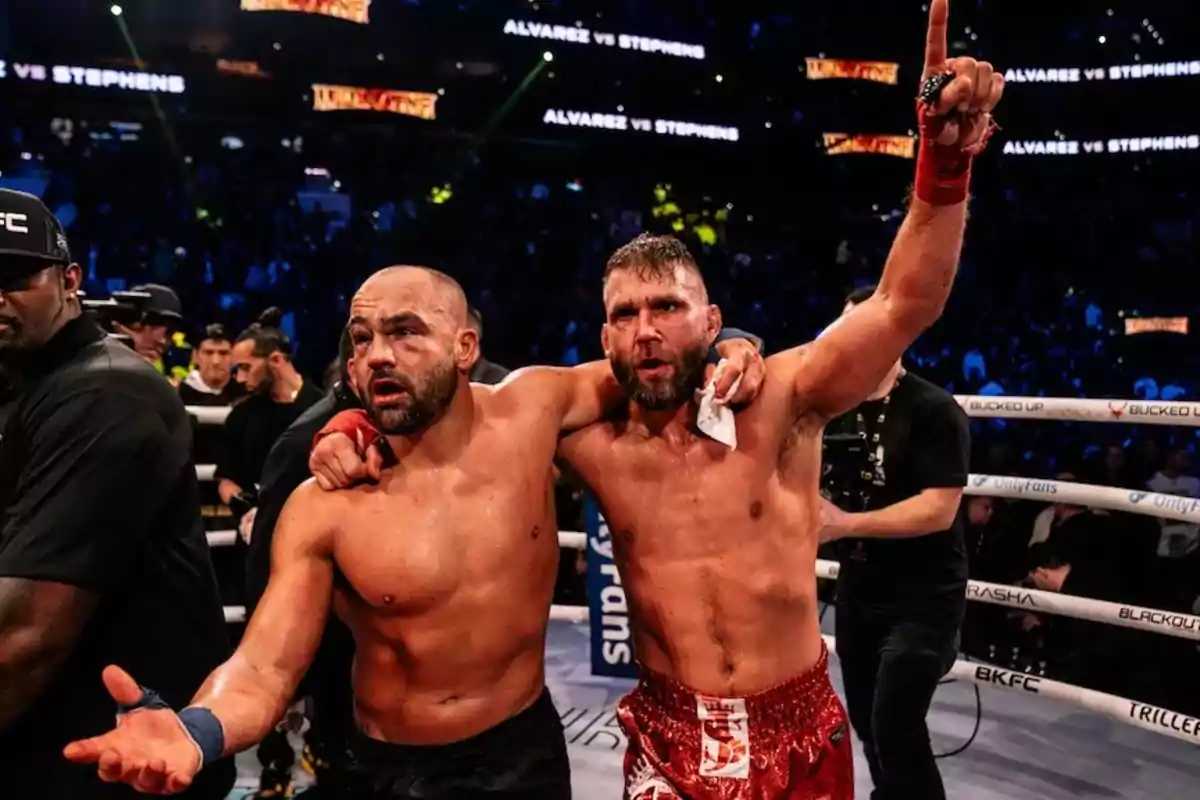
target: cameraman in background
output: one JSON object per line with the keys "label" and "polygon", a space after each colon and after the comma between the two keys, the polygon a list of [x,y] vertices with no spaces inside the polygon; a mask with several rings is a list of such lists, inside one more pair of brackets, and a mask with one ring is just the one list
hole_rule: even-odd
{"label": "cameraman in background", "polygon": [[[926,717],[935,689],[955,661],[968,575],[960,503],[969,472],[970,434],[968,418],[948,392],[905,370],[899,361],[863,404],[828,424],[823,449],[822,541],[835,541],[840,564],[836,603],[836,643],[850,720],[863,745],[874,785],[873,800],[939,800],[946,796],[931,748]],[[874,294],[874,286],[859,289],[847,296],[844,315]]]}

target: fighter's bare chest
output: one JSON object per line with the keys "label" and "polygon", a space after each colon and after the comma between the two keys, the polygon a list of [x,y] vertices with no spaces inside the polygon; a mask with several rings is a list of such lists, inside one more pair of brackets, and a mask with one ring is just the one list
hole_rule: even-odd
{"label": "fighter's bare chest", "polygon": [[762,517],[773,501],[778,472],[777,446],[748,437],[734,450],[700,435],[686,441],[671,441],[625,433],[599,437],[587,447],[577,449],[572,460],[598,498],[613,529],[633,532],[679,527],[720,527]]}
{"label": "fighter's bare chest", "polygon": [[448,470],[439,475],[413,476],[387,475],[379,487],[359,489],[357,501],[339,522],[333,554],[341,579],[338,591],[385,612],[419,613],[446,601],[464,586],[478,585],[500,571],[512,569],[535,556],[544,539],[556,536],[546,521],[547,480],[513,467],[503,479],[469,470]]}

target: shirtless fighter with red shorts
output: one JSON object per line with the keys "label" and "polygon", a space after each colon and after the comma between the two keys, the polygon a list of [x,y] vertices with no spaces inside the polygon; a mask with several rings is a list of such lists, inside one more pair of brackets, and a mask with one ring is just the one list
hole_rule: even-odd
{"label": "shirtless fighter with red shorts", "polygon": [[[625,795],[632,800],[735,798],[742,800],[843,800],[854,795],[848,720],[830,685],[816,610],[815,558],[818,541],[821,430],[828,420],[861,403],[919,334],[939,317],[955,275],[964,235],[970,165],[992,131],[991,112],[1002,95],[1003,81],[990,65],[967,58],[946,61],[947,0],[933,0],[919,113],[922,136],[914,196],[874,296],[840,319],[812,343],[768,358],[767,375],[757,401],[736,416],[737,446],[732,450],[696,432],[695,363],[718,326],[701,277],[687,249],[670,237],[641,237],[614,254],[605,273],[603,347],[631,399],[624,413],[569,436],[558,450],[598,497],[613,535],[614,554],[628,598],[642,680],[617,710],[628,739]],[[327,481],[339,484],[363,474],[360,456],[345,437],[330,436],[314,451],[314,463]],[[496,474],[497,498],[519,489],[514,478]],[[354,418],[343,418],[326,430],[354,428]],[[507,434],[518,441],[530,433],[513,427]]]}
{"label": "shirtless fighter with red shorts", "polygon": [[[441,273],[417,267],[396,267],[373,275],[352,299],[350,377],[400,464],[374,472],[380,483],[337,493],[323,492],[311,481],[293,492],[274,531],[270,582],[234,656],[210,675],[188,708],[177,715],[117,667],[108,667],[103,679],[122,710],[115,731],[67,746],[68,760],[97,764],[101,780],[126,782],[146,793],[175,793],[186,787],[205,763],[250,748],[281,718],[320,640],[330,603],[354,634],[356,650],[352,679],[358,735],[353,738],[344,799],[417,798],[436,800],[567,800],[570,796],[569,764],[561,722],[544,685],[544,644],[558,556],[550,467],[561,433],[596,421],[627,400],[605,361],[570,369],[535,367],[514,374],[497,388],[467,382],[479,346],[460,285]],[[762,381],[763,362],[750,342],[731,340],[720,345],[732,367],[716,378],[719,395],[744,376],[733,401],[748,400]]]}

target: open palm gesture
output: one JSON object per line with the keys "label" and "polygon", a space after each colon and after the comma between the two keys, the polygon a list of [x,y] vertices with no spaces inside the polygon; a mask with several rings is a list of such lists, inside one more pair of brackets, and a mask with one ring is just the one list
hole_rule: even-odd
{"label": "open palm gesture", "polygon": [[[146,708],[119,715],[115,729],[103,735],[70,743],[64,750],[64,756],[73,763],[96,764],[100,779],[107,782],[124,782],[141,792],[152,794],[175,794],[187,789],[201,766],[201,754],[176,714],[171,709],[152,709]],[[142,696],[142,690],[128,673],[116,666],[109,666],[103,672],[103,682],[117,704],[130,705],[137,703]]]}

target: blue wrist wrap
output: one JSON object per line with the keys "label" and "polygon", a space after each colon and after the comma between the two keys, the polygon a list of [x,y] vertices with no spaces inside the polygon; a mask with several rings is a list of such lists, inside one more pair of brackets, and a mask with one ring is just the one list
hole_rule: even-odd
{"label": "blue wrist wrap", "polygon": [[[202,707],[192,707],[185,709],[177,714],[185,730],[201,751],[202,767],[222,758],[225,743],[223,727],[220,722],[210,710]],[[143,709],[157,710],[170,709],[170,705],[154,690],[142,686],[142,697],[134,704],[118,704],[118,714],[124,714]]]}
{"label": "blue wrist wrap", "polygon": [[193,740],[198,746],[202,755],[202,767],[220,759],[223,755],[225,740],[223,728],[219,720],[209,709],[201,707],[189,707],[178,713],[178,717]]}

